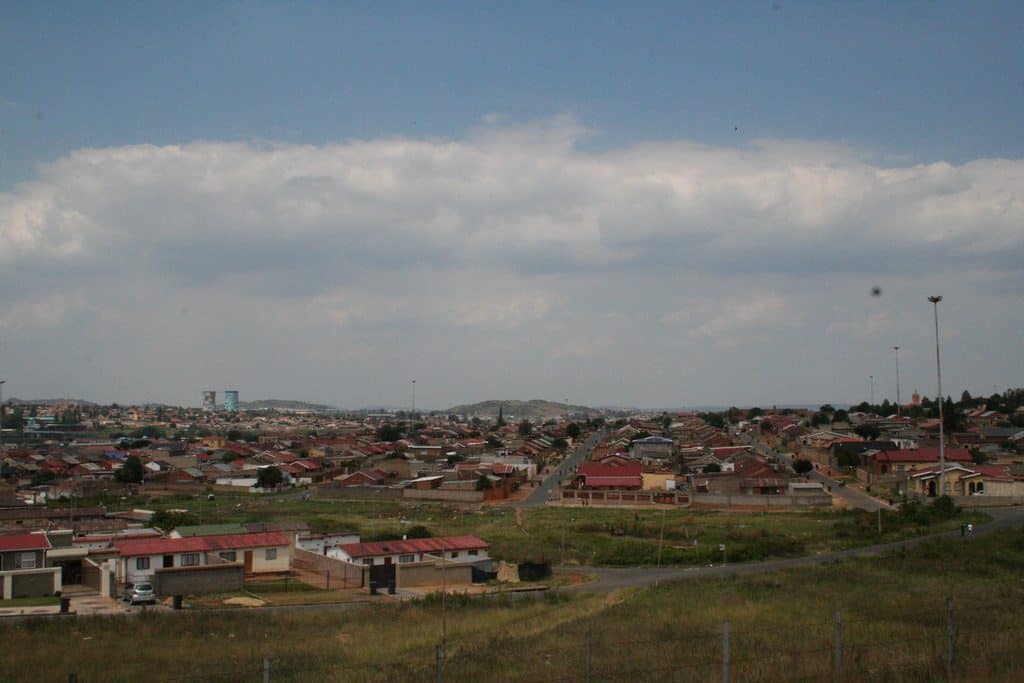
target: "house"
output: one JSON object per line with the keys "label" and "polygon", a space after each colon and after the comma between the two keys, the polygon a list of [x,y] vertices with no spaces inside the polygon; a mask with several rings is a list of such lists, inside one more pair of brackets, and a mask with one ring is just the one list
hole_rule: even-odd
{"label": "house", "polygon": [[343,487],[360,486],[382,486],[387,484],[389,477],[387,473],[375,469],[373,470],[359,470],[350,474],[335,477],[333,481],[335,486]]}
{"label": "house", "polygon": [[660,464],[671,460],[674,454],[675,441],[659,436],[649,436],[632,442],[630,449],[630,457],[645,464]]}
{"label": "house", "polygon": [[908,488],[910,493],[925,497],[934,497],[939,494],[940,473],[944,472],[946,489],[951,496],[995,496],[1018,497],[1024,496],[1024,478],[1012,474],[1008,466],[992,465],[963,465],[955,463],[946,465],[943,471],[938,466],[921,469],[910,475]]}
{"label": "house", "polygon": [[52,546],[46,535],[40,532],[0,535],[0,581],[2,581],[2,597],[6,600],[22,597],[51,596],[62,589],[62,572],[60,567],[52,566],[47,555]]}
{"label": "house", "polygon": [[444,558],[448,562],[474,564],[489,561],[488,550],[490,546],[487,542],[474,535],[461,536],[343,544],[329,550],[327,555],[350,563],[368,565],[383,565],[415,563]]}
{"label": "house", "polygon": [[303,533],[296,534],[296,547],[320,555],[328,555],[331,549],[343,545],[358,544],[360,540],[359,534],[354,531],[337,531],[328,533],[318,534]]}
{"label": "house", "polygon": [[[923,447],[915,449],[903,449],[884,451],[868,454],[868,469],[874,474],[881,474],[913,472],[933,466],[938,465],[940,460],[940,449],[936,447]],[[947,463],[957,463],[969,465],[972,461],[971,455],[967,449],[958,447],[945,448],[944,458]]]}
{"label": "house", "polygon": [[111,543],[118,552],[117,575],[119,582],[132,583],[152,576],[157,570],[187,567],[196,567],[222,563],[243,563],[247,574],[272,573],[288,571],[290,567],[290,541],[288,535],[278,532],[269,532],[174,538],[144,539],[116,539]]}
{"label": "house", "polygon": [[606,465],[590,463],[585,463],[578,466],[577,471],[577,486],[582,488],[593,489],[637,490],[643,487],[643,466],[639,463],[633,463],[622,465]]}

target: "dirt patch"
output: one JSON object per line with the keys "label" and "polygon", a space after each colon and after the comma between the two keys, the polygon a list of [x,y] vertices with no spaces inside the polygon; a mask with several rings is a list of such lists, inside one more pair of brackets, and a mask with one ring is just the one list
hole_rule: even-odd
{"label": "dirt patch", "polygon": [[266,604],[264,601],[256,598],[246,597],[232,597],[234,598],[229,598],[223,601],[223,604],[228,605],[233,605],[245,607],[261,607]]}
{"label": "dirt patch", "polygon": [[350,644],[352,641],[352,634],[344,632],[337,634],[337,638],[338,642],[344,645]]}

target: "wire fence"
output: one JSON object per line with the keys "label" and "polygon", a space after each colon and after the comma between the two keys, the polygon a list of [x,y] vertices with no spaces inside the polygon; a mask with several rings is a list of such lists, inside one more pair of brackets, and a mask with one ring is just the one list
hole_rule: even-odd
{"label": "wire fence", "polygon": [[[588,683],[599,681],[759,681],[964,680],[1024,680],[1024,655],[1018,630],[1011,624],[999,626],[1000,616],[1013,606],[1006,603],[995,605],[966,604],[958,608],[950,598],[944,604],[909,612],[846,619],[840,610],[830,618],[786,624],[764,624],[722,622],[716,630],[692,629],[681,612],[678,634],[631,639],[586,628],[591,622],[568,623],[561,629],[564,637],[514,645],[498,639],[476,642],[437,644],[432,651],[404,655],[401,660],[374,664],[340,661],[340,655],[298,658],[257,654],[209,668],[147,677],[150,683],[325,681],[502,681]],[[72,672],[67,677],[68,683],[93,683]],[[780,640],[791,646],[778,647]]]}

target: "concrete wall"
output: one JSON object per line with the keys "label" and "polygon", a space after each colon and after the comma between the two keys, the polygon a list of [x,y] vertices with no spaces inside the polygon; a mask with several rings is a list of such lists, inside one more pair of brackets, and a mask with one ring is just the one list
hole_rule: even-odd
{"label": "concrete wall", "polygon": [[57,591],[62,589],[61,576],[61,569],[57,566],[37,569],[0,572],[0,586],[2,586],[2,599],[11,599],[21,597],[51,596]]}
{"label": "concrete wall", "polygon": [[485,497],[484,491],[470,490],[428,489],[414,489],[408,488],[403,490],[403,497],[407,499],[420,500],[432,500],[465,503],[478,503],[483,501]]}
{"label": "concrete wall", "polygon": [[443,576],[440,564],[432,562],[397,564],[396,575],[396,583],[398,587],[436,586],[449,585],[467,585],[472,583],[472,565],[459,565],[447,564],[444,569]]}
{"label": "concrete wall", "polygon": [[367,567],[346,562],[296,548],[294,550],[293,563],[296,568],[314,572],[326,576],[329,571],[331,585],[339,587],[362,587],[368,585]]}
{"label": "concrete wall", "polygon": [[699,505],[722,506],[765,507],[827,507],[832,505],[832,498],[829,494],[779,495],[729,495],[693,494],[692,503]]}
{"label": "concrete wall", "polygon": [[194,567],[159,569],[155,571],[153,584],[155,592],[160,596],[183,595],[193,595],[209,593],[238,591],[244,587],[244,567],[240,564],[222,564]]}

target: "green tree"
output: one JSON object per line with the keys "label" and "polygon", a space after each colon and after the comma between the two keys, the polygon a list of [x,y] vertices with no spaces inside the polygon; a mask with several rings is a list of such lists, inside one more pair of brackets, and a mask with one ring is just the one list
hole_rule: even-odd
{"label": "green tree", "polygon": [[579,426],[575,423],[569,423],[565,429],[566,435],[570,438],[575,439],[579,437],[581,430]]}
{"label": "green tree", "polygon": [[720,429],[725,429],[725,419],[720,413],[705,413],[700,416],[705,422],[714,427]]}
{"label": "green tree", "polygon": [[144,470],[141,461],[137,456],[129,455],[125,460],[121,468],[117,470],[115,476],[118,481],[129,483],[137,483],[142,482],[144,475]]}
{"label": "green tree", "polygon": [[264,489],[274,488],[283,483],[284,479],[282,471],[277,466],[267,466],[259,469],[256,487]]}
{"label": "green tree", "polygon": [[432,535],[428,528],[422,525],[414,525],[409,528],[405,534],[407,538],[419,539],[432,537]]}
{"label": "green tree", "polygon": [[523,419],[519,424],[517,429],[519,436],[527,436],[531,434],[533,430],[532,423],[527,419]]}
{"label": "green tree", "polygon": [[844,448],[839,450],[837,454],[837,463],[841,468],[854,469],[861,464],[861,460],[859,454],[852,450]]}
{"label": "green tree", "polygon": [[384,423],[377,428],[376,435],[379,440],[389,442],[396,441],[402,438],[403,434],[402,430],[398,425],[390,423]]}
{"label": "green tree", "polygon": [[804,475],[810,472],[814,469],[813,464],[809,460],[803,459],[798,459],[794,461],[793,466],[794,471],[798,474]]}
{"label": "green tree", "polygon": [[880,429],[874,425],[865,423],[856,426],[853,431],[866,440],[877,440],[881,434]]}
{"label": "green tree", "polygon": [[845,423],[849,421],[849,417],[846,410],[840,409],[835,412],[832,417],[832,422],[840,422]]}
{"label": "green tree", "polygon": [[488,434],[486,438],[486,444],[491,447],[496,448],[500,448],[504,445],[501,439],[497,435],[493,434]]}
{"label": "green tree", "polygon": [[499,403],[499,410],[495,425],[498,427],[503,427],[506,423],[503,416],[503,406]]}
{"label": "green tree", "polygon": [[709,463],[702,468],[702,473],[714,473],[721,472],[721,466],[717,463]]}
{"label": "green tree", "polygon": [[971,455],[972,463],[978,465],[982,465],[986,464],[989,460],[989,456],[985,452],[978,448],[971,448],[969,451]]}
{"label": "green tree", "polygon": [[558,437],[553,440],[552,444],[554,448],[560,452],[564,452],[568,447],[568,443],[566,439],[562,437]]}
{"label": "green tree", "polygon": [[748,418],[752,419],[756,417],[763,416],[764,412],[760,407],[755,406],[749,409],[747,414]]}
{"label": "green tree", "polygon": [[492,484],[489,478],[484,475],[480,475],[475,485],[476,490],[479,491],[488,490],[492,488]]}
{"label": "green tree", "polygon": [[22,414],[22,410],[20,407],[16,407],[9,413],[3,416],[2,427],[8,429],[20,430],[24,427],[25,421]]}

